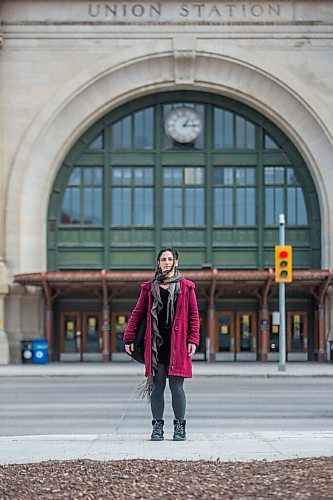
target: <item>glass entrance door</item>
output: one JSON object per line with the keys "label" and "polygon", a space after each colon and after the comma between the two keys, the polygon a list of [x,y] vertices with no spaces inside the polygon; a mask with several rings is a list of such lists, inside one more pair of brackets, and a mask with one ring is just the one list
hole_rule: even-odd
{"label": "glass entrance door", "polygon": [[291,361],[294,360],[307,360],[308,330],[308,317],[307,312],[301,311],[297,312],[287,312],[287,360]]}
{"label": "glass entrance door", "polygon": [[62,312],[60,317],[61,325],[60,355],[62,359],[74,360],[79,358],[82,360],[90,358],[94,355],[98,361],[103,348],[103,341],[101,323],[102,313],[98,311],[86,312],[81,312],[75,311],[73,312]]}
{"label": "glass entrance door", "polygon": [[257,317],[255,312],[239,312],[218,312],[216,315],[216,331],[217,331],[215,347],[216,357],[217,360],[256,360]]}
{"label": "glass entrance door", "polygon": [[[308,346],[308,313],[305,311],[296,311],[298,312],[288,311],[286,318],[286,357],[287,361],[300,360],[307,360]],[[270,349],[268,355],[268,359],[271,361],[278,361],[279,357],[279,326],[278,311],[271,314],[270,327]],[[274,319],[274,315],[277,317]]]}
{"label": "glass entrance door", "polygon": [[121,353],[121,357],[125,351],[124,349],[123,336],[127,326],[130,314],[129,312],[114,312],[112,315],[112,332],[111,345],[112,359],[116,359],[118,353]]}

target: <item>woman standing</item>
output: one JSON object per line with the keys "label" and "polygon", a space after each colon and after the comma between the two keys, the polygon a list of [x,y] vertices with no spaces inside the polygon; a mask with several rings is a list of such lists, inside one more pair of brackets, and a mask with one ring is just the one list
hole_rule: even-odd
{"label": "woman standing", "polygon": [[174,429],[173,440],[182,441],[186,439],[185,424],[186,397],[183,386],[184,378],[192,378],[192,358],[199,343],[199,316],[194,283],[184,278],[178,271],[178,252],[172,248],[164,248],[158,253],[155,277],[151,280],[142,284],[140,296],[132,313],[124,336],[125,348],[129,355],[133,351],[136,332],[142,319],[147,317],[147,324],[145,336],[145,362],[146,390],[151,402],[152,420],[153,428],[150,440],[159,441],[164,439],[163,425],[164,403],[164,392],[167,378],[169,378],[169,385],[172,396],[172,405],[174,413]]}

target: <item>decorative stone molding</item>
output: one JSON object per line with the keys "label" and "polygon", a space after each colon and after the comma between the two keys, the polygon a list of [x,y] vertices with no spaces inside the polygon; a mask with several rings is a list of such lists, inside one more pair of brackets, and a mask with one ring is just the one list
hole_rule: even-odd
{"label": "decorative stone molding", "polygon": [[175,70],[175,82],[178,84],[186,84],[193,83],[194,81],[195,60],[196,54],[196,39],[191,37],[175,37],[173,40],[174,66]]}
{"label": "decorative stone molding", "polygon": [[[315,183],[322,210],[322,235],[330,234],[332,203],[327,186],[321,179],[329,176],[333,149],[320,118],[295,92],[268,73],[241,60],[200,51],[195,37],[182,38],[175,37],[173,44],[161,42],[154,47],[154,53],[150,54],[151,45],[138,44],[134,47],[117,52],[112,66],[108,58],[104,58],[77,74],[50,99],[35,120],[31,123],[27,133],[20,141],[8,185],[6,213],[6,228],[19,228],[6,239],[6,253],[9,257],[10,273],[35,272],[46,269],[45,251],[47,235],[45,220],[51,187],[62,161],[74,143],[86,129],[109,111],[130,100],[153,91],[163,91],[181,89],[187,85],[191,89],[221,93],[253,107],[279,125],[299,150],[307,164]],[[333,246],[330,240],[325,239],[323,243],[322,264],[325,269],[333,264]],[[186,70],[180,71],[182,57],[177,60],[175,53],[188,54],[188,60],[192,62]],[[175,83],[175,68],[180,73]]]}

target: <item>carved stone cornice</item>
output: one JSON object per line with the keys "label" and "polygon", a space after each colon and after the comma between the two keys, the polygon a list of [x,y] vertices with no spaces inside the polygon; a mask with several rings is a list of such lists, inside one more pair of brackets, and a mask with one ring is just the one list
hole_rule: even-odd
{"label": "carved stone cornice", "polygon": [[175,82],[179,84],[188,84],[194,82],[194,74],[196,51],[196,39],[192,37],[174,37],[173,42],[174,63],[175,73]]}

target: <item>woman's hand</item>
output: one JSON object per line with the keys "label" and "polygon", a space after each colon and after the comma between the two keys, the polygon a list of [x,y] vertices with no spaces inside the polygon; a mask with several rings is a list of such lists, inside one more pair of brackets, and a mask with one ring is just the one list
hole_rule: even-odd
{"label": "woman's hand", "polygon": [[196,345],[192,343],[188,343],[187,350],[188,356],[191,357],[193,356],[196,351]]}
{"label": "woman's hand", "polygon": [[134,350],[134,343],[130,344],[125,344],[125,349],[128,354],[131,355],[131,354]]}

